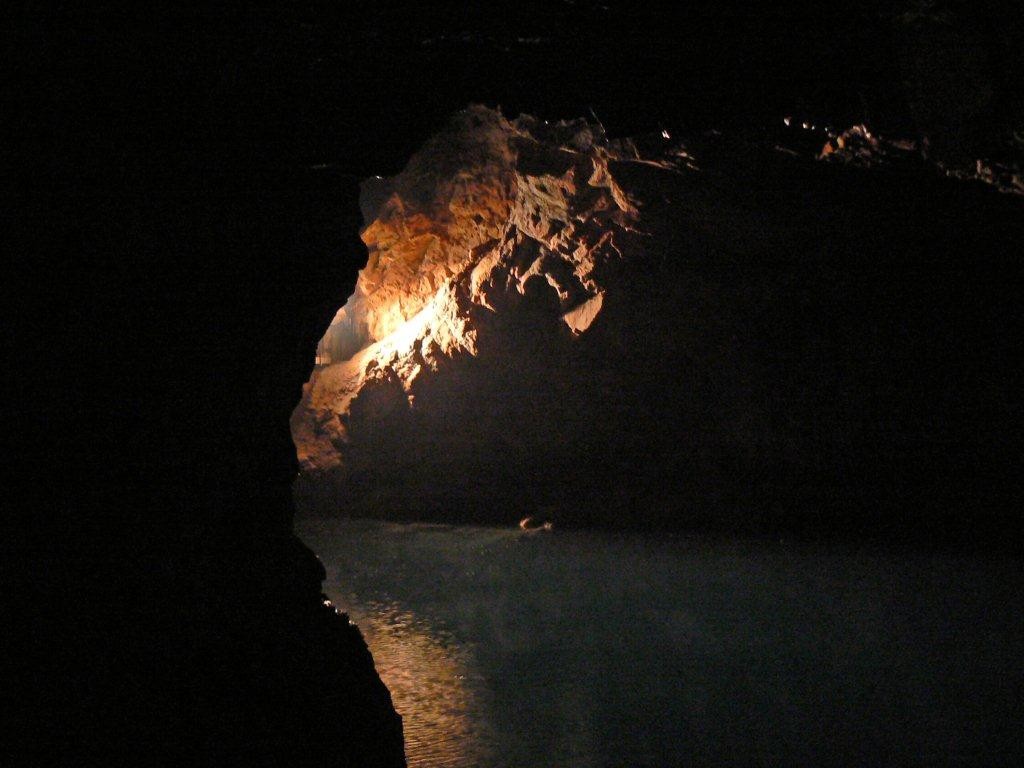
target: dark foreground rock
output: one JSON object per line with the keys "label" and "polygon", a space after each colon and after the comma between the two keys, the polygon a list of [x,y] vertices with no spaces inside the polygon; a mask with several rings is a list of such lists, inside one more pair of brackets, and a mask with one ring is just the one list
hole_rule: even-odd
{"label": "dark foreground rock", "polygon": [[[69,189],[58,199],[67,264],[48,311],[65,313],[61,360],[24,381],[23,403],[38,399],[29,415],[42,416],[49,429],[33,430],[21,447],[49,479],[20,476],[26,510],[58,509],[44,538],[21,551],[32,559],[31,587],[44,586],[49,597],[30,606],[45,619],[29,626],[26,665],[20,656],[9,691],[28,690],[12,702],[20,722],[5,750],[30,764],[53,764],[54,752],[72,756],[68,764],[143,763],[166,758],[177,764],[259,764],[403,767],[402,725],[359,631],[321,596],[323,567],[292,532],[291,482],[297,469],[286,423],[309,368],[318,335],[364,252],[353,234],[358,210],[354,180],[290,175],[272,169],[261,176],[176,173],[173,184],[127,179],[125,187]],[[78,269],[79,259],[110,261],[117,269],[101,273]]]}

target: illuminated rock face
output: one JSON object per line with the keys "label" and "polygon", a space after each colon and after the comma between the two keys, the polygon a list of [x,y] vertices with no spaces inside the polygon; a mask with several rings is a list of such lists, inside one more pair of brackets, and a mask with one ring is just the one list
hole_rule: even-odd
{"label": "illuminated rock face", "polygon": [[[291,419],[302,472],[295,488],[300,505],[343,514],[510,523],[535,513],[558,522],[718,526],[747,529],[811,525],[824,514],[857,527],[875,524],[909,498],[923,511],[945,504],[928,447],[960,440],[959,453],[941,460],[979,465],[1009,429],[995,410],[965,395],[984,377],[991,403],[1010,402],[1010,382],[992,373],[1007,342],[998,329],[969,314],[953,319],[942,308],[952,301],[991,308],[1011,296],[968,293],[956,275],[969,248],[979,276],[992,266],[988,257],[1021,233],[1005,228],[979,246],[979,230],[956,220],[963,192],[948,184],[927,212],[914,205],[907,178],[849,172],[844,178],[808,157],[710,134],[679,141],[667,135],[609,142],[600,128],[582,121],[553,124],[474,107],[461,112],[392,179],[364,183],[366,268],[320,344],[317,366]],[[934,178],[925,174],[915,184],[934,197]],[[1017,220],[993,209],[997,227]],[[982,415],[986,429],[962,430]],[[961,353],[972,365],[948,365]]]}
{"label": "illuminated rock face", "polygon": [[599,130],[582,121],[551,126],[526,117],[511,122],[492,110],[474,107],[456,115],[447,129],[429,142],[400,175],[389,181],[374,179],[365,184],[364,203],[373,217],[361,233],[370,253],[352,297],[337,314],[320,345],[317,368],[294,415],[293,430],[304,474],[344,482],[355,461],[348,455],[366,452],[352,432],[376,428],[368,422],[397,418],[396,410],[413,413],[426,382],[462,359],[508,353],[512,363],[516,345],[539,331],[529,323],[551,321],[540,336],[584,334],[601,312],[609,270],[624,257],[618,242],[635,236],[630,229],[638,214],[608,169],[622,154],[608,145]]}

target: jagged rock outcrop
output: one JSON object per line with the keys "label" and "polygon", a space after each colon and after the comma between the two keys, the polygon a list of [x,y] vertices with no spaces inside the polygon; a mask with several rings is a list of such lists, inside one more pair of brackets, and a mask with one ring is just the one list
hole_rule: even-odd
{"label": "jagged rock outcrop", "polygon": [[585,121],[548,127],[527,117],[511,123],[494,111],[473,107],[457,116],[447,131],[434,138],[387,189],[389,193],[361,234],[371,253],[353,295],[336,316],[319,347],[319,367],[307,392],[309,411],[297,411],[292,423],[305,470],[331,470],[345,466],[343,445],[348,442],[347,417],[353,409],[375,409],[368,395],[357,404],[352,401],[371,390],[394,383],[402,389],[410,407],[415,401],[417,379],[427,371],[436,373],[446,361],[461,355],[478,355],[478,337],[491,335],[494,318],[507,312],[522,313],[532,297],[561,314],[565,325],[578,335],[587,329],[601,310],[608,266],[623,257],[614,240],[627,234],[637,212],[613,179],[607,165],[618,156]]}
{"label": "jagged rock outcrop", "polygon": [[997,162],[989,159],[977,158],[973,163],[957,165],[938,159],[928,162],[929,142],[925,139],[918,140],[884,137],[872,132],[866,125],[858,124],[830,136],[822,148],[819,159],[867,168],[882,165],[905,167],[909,166],[919,171],[931,166],[937,172],[959,180],[983,182],[1006,194],[1024,195],[1024,177],[1018,164]]}
{"label": "jagged rock outcrop", "polygon": [[[1009,295],[989,281],[1006,247],[1021,230],[1016,208],[923,173],[912,179],[850,173],[843,178],[808,159],[711,133],[678,141],[667,134],[610,142],[600,127],[581,120],[554,124],[473,107],[458,114],[393,180],[373,179],[363,190],[368,265],[320,344],[318,365],[291,420],[302,471],[296,489],[301,504],[356,514],[513,522],[540,509],[561,522],[723,526],[744,529],[810,525],[825,515],[832,525],[870,526],[903,504],[914,504],[915,523],[969,487],[989,506],[1004,502],[1000,464],[977,464],[1008,436],[1009,381],[1001,368],[1006,340],[985,307],[1008,307]],[[948,216],[967,203],[985,216],[954,231]],[[964,485],[951,489],[942,467],[957,464]],[[964,268],[972,248],[969,283],[949,278]],[[951,318],[949,301],[965,311]]]}

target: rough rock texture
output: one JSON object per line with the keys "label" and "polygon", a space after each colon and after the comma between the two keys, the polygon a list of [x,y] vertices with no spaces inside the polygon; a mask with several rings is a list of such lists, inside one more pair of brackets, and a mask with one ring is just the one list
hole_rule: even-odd
{"label": "rough rock texture", "polygon": [[938,172],[955,179],[985,183],[1004,193],[1024,196],[1024,177],[1017,162],[1002,163],[987,159],[978,158],[971,163],[956,165],[939,159],[929,163],[930,141],[884,137],[872,132],[866,125],[853,125],[840,133],[833,133],[823,147],[818,158],[832,162],[839,162],[866,168],[882,165],[897,165],[908,166],[921,171],[930,165]]}
{"label": "rough rock texture", "polygon": [[331,470],[346,463],[337,447],[348,442],[347,416],[353,407],[365,409],[372,396],[355,405],[352,401],[365,389],[395,381],[403,388],[410,406],[415,400],[415,381],[427,371],[437,372],[446,360],[464,354],[477,355],[479,333],[489,334],[490,319],[506,312],[521,315],[531,303],[556,308],[574,333],[583,333],[601,310],[604,288],[601,278],[618,258],[614,229],[624,234],[636,211],[609,174],[608,165],[615,155],[584,121],[550,127],[524,117],[511,124],[498,113],[482,108],[472,108],[456,116],[447,130],[433,139],[392,184],[361,235],[370,250],[367,266],[361,271],[354,294],[336,316],[318,349],[318,370],[308,394],[312,413],[297,411],[292,424],[305,470]]}
{"label": "rough rock texture", "polygon": [[320,342],[318,365],[291,420],[302,471],[296,488],[301,505],[356,514],[511,522],[539,510],[561,522],[724,527],[731,530],[822,529],[920,535],[999,515],[1013,496],[1004,448],[1015,440],[1012,382],[1008,372],[1012,295],[997,279],[1019,270],[1009,247],[1021,233],[1019,202],[932,176],[834,169],[764,146],[707,133],[681,142],[664,135],[612,142],[586,121],[552,124],[472,107],[458,114],[393,180],[374,180],[363,196],[369,258],[352,295]]}

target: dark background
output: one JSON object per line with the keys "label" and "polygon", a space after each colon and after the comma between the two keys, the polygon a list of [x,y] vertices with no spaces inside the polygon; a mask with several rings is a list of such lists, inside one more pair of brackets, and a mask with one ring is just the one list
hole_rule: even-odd
{"label": "dark background", "polygon": [[38,150],[66,149],[93,172],[179,173],[182,169],[271,167],[294,163],[336,163],[357,176],[393,172],[450,112],[473,100],[501,106],[512,116],[523,110],[552,118],[597,114],[612,133],[632,133],[670,123],[720,128],[774,123],[785,113],[843,126],[856,121],[978,142],[1008,128],[1020,129],[1022,66],[1018,47],[1024,22],[1011,3],[870,0],[855,4],[769,3],[751,9],[749,3],[697,1],[673,5],[591,0],[513,3],[500,1],[486,4],[346,3],[291,3],[285,9],[223,5],[214,10],[122,10],[105,3],[88,10],[28,11],[11,36],[12,71],[32,78],[24,90],[6,94],[38,112]]}
{"label": "dark background", "polygon": [[[23,606],[50,619],[41,625],[4,622],[31,630],[9,658],[36,692],[26,700],[4,692],[21,716],[11,725],[34,745],[215,743],[258,722],[281,722],[282,707],[253,705],[245,671],[224,672],[223,657],[244,671],[252,605],[272,614],[296,595],[316,592],[290,549],[292,450],[286,424],[323,328],[349,292],[366,253],[358,240],[357,180],[367,174],[393,174],[449,113],[473,100],[551,118],[596,115],[615,136],[676,125],[758,131],[791,113],[840,126],[858,121],[927,135],[950,158],[1013,153],[1012,130],[1022,131],[1021,13],[993,3],[772,4],[768,9],[741,12],[740,4],[689,3],[671,13],[648,4],[607,1],[448,6],[392,2],[291,4],[284,10],[238,5],[209,10],[121,8],[114,4],[29,4],[5,11],[2,109],[10,275],[4,280],[5,350],[13,393],[5,406],[10,516],[17,534],[6,538],[5,562],[30,565],[6,582]],[[1008,527],[991,531],[991,542],[1018,535]]]}

